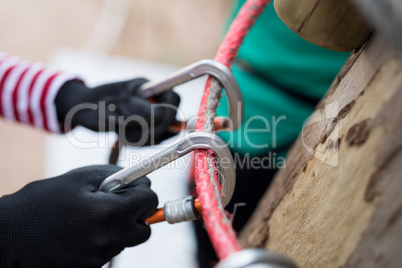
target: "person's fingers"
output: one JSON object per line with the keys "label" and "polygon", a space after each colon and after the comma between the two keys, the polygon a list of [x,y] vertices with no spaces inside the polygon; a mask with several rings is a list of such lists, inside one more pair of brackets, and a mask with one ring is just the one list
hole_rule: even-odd
{"label": "person's fingers", "polygon": [[141,178],[136,180],[132,182],[127,186],[131,187],[135,187],[137,186],[144,185],[148,187],[148,189],[151,185],[151,181],[147,177],[143,177]]}
{"label": "person's fingers", "polygon": [[152,119],[155,122],[159,122],[162,117],[162,113],[160,111],[156,111],[153,107],[153,103],[149,99],[145,99],[142,94],[140,88],[144,83],[149,81],[143,78],[139,78],[127,82],[126,89],[131,97],[125,98],[125,100],[121,100],[117,103],[119,112],[124,116],[127,117],[134,115],[142,116],[149,124]]}
{"label": "person's fingers", "polygon": [[158,103],[154,106],[155,110],[159,112],[159,114],[164,118],[161,118],[161,124],[169,125],[172,124],[175,119],[178,107],[180,103],[180,99],[179,95],[172,90],[171,90],[164,92],[155,97]]}
{"label": "person's fingers", "polygon": [[130,97],[119,100],[115,104],[117,110],[119,114],[124,116],[124,118],[127,122],[127,123],[131,122],[138,123],[146,122],[149,128],[150,121],[153,116],[155,121],[155,119],[161,116],[159,111],[153,109],[152,103],[145,99],[140,98],[136,97]]}
{"label": "person's fingers", "polygon": [[139,88],[143,84],[149,81],[143,78],[138,78],[136,79],[128,80],[101,85],[96,87],[92,89],[89,95],[88,93],[83,101],[94,101],[105,100],[105,98],[113,96],[141,96],[139,92]]}
{"label": "person's fingers", "polygon": [[167,131],[163,131],[159,136],[158,134],[155,138],[155,142],[153,143],[157,144],[161,143],[163,141],[172,137],[176,135],[178,135],[178,133],[174,132]]}
{"label": "person's fingers", "polygon": [[143,183],[135,186],[136,187],[127,187],[116,192],[116,198],[121,198],[119,199],[122,204],[122,209],[127,213],[131,215],[135,215],[139,219],[144,219],[149,217],[153,214],[157,207],[158,203],[158,198],[155,192],[152,191],[147,184]]}
{"label": "person's fingers", "polygon": [[145,83],[150,81],[144,78],[138,78],[130,81],[129,80],[127,84],[127,88],[129,91],[130,95],[141,97],[142,97],[142,95],[140,91],[140,87]]}
{"label": "person's fingers", "polygon": [[156,107],[156,110],[161,112],[159,113],[163,115],[163,120],[159,124],[155,124],[154,129],[154,135],[155,141],[161,141],[161,137],[165,135],[168,132],[169,126],[175,122],[178,106],[180,102],[180,97],[176,93],[172,91],[167,91],[169,92],[165,92],[158,96],[158,100],[160,105]]}
{"label": "person's fingers", "polygon": [[141,223],[134,223],[136,224],[132,225],[130,229],[125,232],[123,237],[122,238],[124,243],[126,247],[131,247],[143,243],[148,240],[151,234],[151,230],[149,226]]}
{"label": "person's fingers", "polygon": [[155,141],[158,140],[169,131],[169,127],[173,124],[176,118],[176,112],[177,112],[176,108],[172,107],[158,107],[158,108],[163,115],[163,119],[159,124],[155,124],[153,127],[153,131],[152,133]]}
{"label": "person's fingers", "polygon": [[77,180],[84,184],[95,186],[99,186],[105,178],[121,170],[122,168],[118,166],[114,165],[95,165],[91,166],[88,166],[79,168],[72,170],[65,174],[59,177],[63,177],[65,175],[72,175],[71,177],[75,180]]}
{"label": "person's fingers", "polygon": [[119,118],[117,131],[119,135],[125,135],[125,137],[121,136],[121,138],[125,138],[130,145],[135,146],[142,146],[147,145],[156,144],[176,134],[168,131],[170,125],[174,123],[177,111],[177,107],[180,102],[180,96],[171,90],[154,97],[158,103],[152,103],[140,97],[132,97],[120,99],[116,104],[117,113],[123,115],[124,121]]}
{"label": "person's fingers", "polygon": [[151,186],[151,181],[146,177],[142,177],[138,179],[133,181],[128,184],[124,188],[114,191],[114,193],[119,194],[126,194],[127,191],[132,191],[131,189],[136,187],[140,187],[145,186],[143,187],[150,188]]}
{"label": "person's fingers", "polygon": [[172,105],[176,107],[178,107],[180,103],[180,99],[179,95],[172,90],[171,90],[164,92],[155,97],[157,98],[158,103],[163,103]]}
{"label": "person's fingers", "polygon": [[[170,124],[167,123],[162,125],[161,124],[157,125],[151,129],[146,132],[144,132],[135,128],[129,128],[125,130],[125,138],[127,141],[129,146],[138,147],[149,145],[153,145],[158,144],[163,141],[178,134],[177,132],[173,132],[169,131]],[[122,137],[122,133],[119,133],[121,139]]]}

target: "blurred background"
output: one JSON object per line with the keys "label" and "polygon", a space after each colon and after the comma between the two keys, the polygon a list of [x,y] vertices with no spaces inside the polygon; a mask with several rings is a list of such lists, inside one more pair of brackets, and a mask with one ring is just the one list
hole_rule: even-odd
{"label": "blurred background", "polygon": [[[160,78],[183,66],[204,58],[213,58],[223,35],[223,30],[230,12],[231,0],[151,0],[0,0],[0,50],[33,61],[40,61],[60,69],[74,72],[80,75],[89,86],[143,76],[151,79]],[[91,164],[106,164],[110,150],[109,145],[113,144],[116,135],[110,134],[98,135],[83,129],[76,129],[73,133],[66,136],[54,135],[0,119],[0,162],[2,174],[0,178],[0,196],[15,192],[30,181],[58,175],[73,168]],[[144,245],[124,254],[116,260],[117,267],[194,267],[193,262],[194,247],[192,240],[191,226],[187,224],[180,224],[172,226],[163,223],[154,227],[152,238]],[[159,195],[161,205],[169,199],[182,197],[186,191],[187,165],[182,163],[182,167],[172,166],[152,175],[153,188]],[[187,117],[196,114],[203,87],[203,81],[195,81],[177,89],[182,98],[181,108]],[[133,149],[124,150],[119,164],[126,167],[134,157],[149,155],[155,148]],[[83,142],[104,139],[106,145],[101,148],[80,149],[69,141],[69,136],[74,135]],[[157,253],[159,258],[150,258]],[[183,254],[187,254],[189,258],[183,258]]]}

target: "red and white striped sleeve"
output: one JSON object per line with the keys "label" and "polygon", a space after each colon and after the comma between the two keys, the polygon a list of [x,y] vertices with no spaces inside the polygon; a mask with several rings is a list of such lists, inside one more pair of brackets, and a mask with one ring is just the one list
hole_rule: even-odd
{"label": "red and white striped sleeve", "polygon": [[55,104],[55,98],[59,90],[66,82],[71,80],[80,79],[78,76],[68,73],[54,70],[39,63],[32,63],[20,59],[20,58],[7,55],[6,53],[0,52],[0,116],[4,117],[9,120],[23,122],[48,131],[56,133],[62,133],[61,128],[57,118],[57,114]]}

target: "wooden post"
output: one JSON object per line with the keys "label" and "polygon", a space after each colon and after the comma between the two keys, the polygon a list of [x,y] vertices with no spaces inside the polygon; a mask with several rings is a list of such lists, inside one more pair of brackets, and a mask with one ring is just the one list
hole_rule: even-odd
{"label": "wooden post", "polygon": [[325,96],[317,107],[316,111],[288,155],[285,169],[281,170],[260,204],[253,218],[240,236],[245,247],[262,247],[282,253],[292,258],[302,267],[360,267],[364,268],[393,267],[402,267],[402,69],[400,59],[388,44],[375,35],[364,47],[353,53]]}
{"label": "wooden post", "polygon": [[287,26],[306,40],[317,45],[330,49],[340,51],[349,51],[360,47],[367,40],[373,30],[367,23],[365,19],[360,14],[350,0],[275,0],[274,3],[278,15]]}

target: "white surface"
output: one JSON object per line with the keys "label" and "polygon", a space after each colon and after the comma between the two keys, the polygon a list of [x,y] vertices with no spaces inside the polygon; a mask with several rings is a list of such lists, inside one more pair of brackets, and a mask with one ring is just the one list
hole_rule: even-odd
{"label": "white surface", "polygon": [[[65,48],[56,52],[50,59],[50,63],[53,67],[77,73],[83,78],[88,86],[94,86],[99,84],[131,79],[137,77],[145,77],[150,79],[161,78],[179,68],[175,66],[140,61],[116,56],[106,56],[102,54],[92,53],[87,51]],[[115,259],[115,268],[134,267],[171,267],[180,268],[197,267],[194,260],[195,254],[195,245],[191,223],[185,223],[170,225],[166,223],[161,223],[152,226],[152,234],[150,239],[145,243],[139,246],[127,249]],[[74,136],[82,142],[90,142],[97,141],[100,146],[90,149],[79,149],[68,140],[73,136],[53,135],[47,139],[46,160],[46,173],[47,177],[55,176],[81,166],[107,163],[111,145],[114,143],[116,137],[114,133],[101,134],[95,133],[82,128],[73,129]],[[186,168],[190,163],[188,158],[180,159],[174,163],[150,175],[152,182],[152,189],[158,194],[160,207],[166,201],[187,195],[188,170]],[[200,101],[205,80],[200,79],[176,88],[175,91],[180,94],[182,101],[180,108],[187,118],[196,115]],[[140,157],[149,155],[162,146],[134,148],[125,149],[122,153],[118,165],[125,167]]]}

